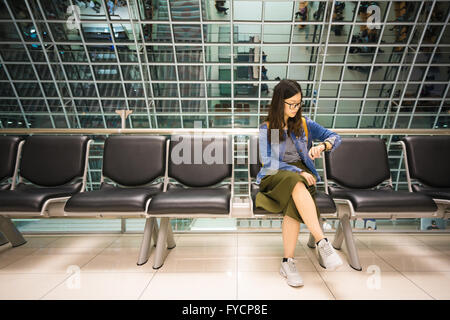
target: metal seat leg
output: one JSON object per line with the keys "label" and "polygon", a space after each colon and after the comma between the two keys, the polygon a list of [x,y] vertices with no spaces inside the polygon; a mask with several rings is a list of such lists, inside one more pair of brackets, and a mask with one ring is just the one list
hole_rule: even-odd
{"label": "metal seat leg", "polygon": [[5,244],[9,243],[9,241],[5,238],[1,232],[0,233],[0,246],[4,245]]}
{"label": "metal seat leg", "polygon": [[344,239],[344,235],[343,233],[341,221],[339,221],[337,230],[336,231],[333,243],[332,244],[332,245],[335,249],[340,250]]}
{"label": "metal seat leg", "polygon": [[[172,231],[169,231],[170,225],[170,218],[161,218],[156,249],[155,255],[155,259],[153,267],[153,269],[159,269],[163,264],[166,256],[168,252],[167,247],[169,233]],[[175,245],[174,244],[173,237],[172,235],[171,244]]]}
{"label": "metal seat leg", "polygon": [[15,226],[11,220],[11,219],[0,216],[0,230],[3,234],[6,239],[11,243],[13,247],[21,246],[27,242],[22,235]]}
{"label": "metal seat leg", "polygon": [[145,264],[148,260],[150,255],[152,235],[155,229],[155,218],[147,218],[144,230],[144,232],[141,244],[140,252],[137,264],[138,266]]}
{"label": "metal seat leg", "polygon": [[349,263],[352,268],[358,271],[361,271],[362,269],[359,259],[359,258],[355,242],[353,236],[349,218],[346,214],[345,216],[344,216],[340,219],[340,223],[342,226],[343,231],[343,235],[345,239],[345,242],[348,253]]}

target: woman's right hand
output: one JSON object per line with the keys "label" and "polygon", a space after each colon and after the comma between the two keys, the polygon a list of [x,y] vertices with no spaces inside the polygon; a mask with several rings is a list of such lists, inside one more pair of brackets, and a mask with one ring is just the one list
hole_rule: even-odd
{"label": "woman's right hand", "polygon": [[316,184],[316,180],[314,176],[304,171],[303,171],[299,174],[302,175],[307,181],[309,186],[314,185]]}

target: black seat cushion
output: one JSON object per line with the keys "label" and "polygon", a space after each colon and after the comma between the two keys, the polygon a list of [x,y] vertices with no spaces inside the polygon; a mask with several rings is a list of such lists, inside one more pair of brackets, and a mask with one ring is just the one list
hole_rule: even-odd
{"label": "black seat cushion", "polygon": [[45,202],[50,199],[71,196],[79,192],[82,187],[82,181],[57,187],[39,187],[31,185],[18,184],[15,190],[10,190],[0,191],[0,212],[6,212],[12,211],[17,212],[40,212],[42,209]]}
{"label": "black seat cushion", "polygon": [[[330,196],[323,192],[317,190],[316,195],[316,202],[320,213],[323,214],[327,214],[336,213],[336,207],[334,202]],[[268,214],[272,213],[263,209],[259,208],[256,207],[255,203],[256,195],[259,191],[259,186],[255,184],[251,184],[251,194],[253,202],[253,210],[254,214]]]}
{"label": "black seat cushion", "polygon": [[0,181],[13,176],[15,168],[18,148],[21,138],[13,136],[0,136]]}
{"label": "black seat cushion", "polygon": [[420,193],[426,194],[434,199],[441,199],[450,200],[450,188],[436,188],[424,186],[414,185],[413,183],[412,187],[413,191]]}
{"label": "black seat cushion", "polygon": [[69,199],[65,206],[65,211],[68,212],[144,212],[146,209],[146,204],[149,199],[162,191],[163,183],[156,184],[146,187],[126,188],[120,187],[116,187],[106,183],[102,183],[100,190],[91,191],[77,194]]}
{"label": "black seat cushion", "polygon": [[153,198],[150,204],[148,212],[150,214],[228,214],[230,210],[230,205],[231,191],[227,188],[223,187],[215,188],[178,188],[170,188],[165,192],[159,194]]}
{"label": "black seat cushion", "polygon": [[450,135],[445,135],[443,136],[409,136],[402,139],[405,144],[407,153],[409,171],[411,178],[416,179],[426,186],[437,188],[450,188]]}
{"label": "black seat cushion", "polygon": [[391,189],[387,189],[370,190],[366,189],[362,190],[346,189],[334,187],[329,187],[329,192],[332,198],[350,200],[356,212],[433,212],[437,210],[436,204],[434,202],[431,198],[423,194],[413,193],[405,191],[394,191]]}

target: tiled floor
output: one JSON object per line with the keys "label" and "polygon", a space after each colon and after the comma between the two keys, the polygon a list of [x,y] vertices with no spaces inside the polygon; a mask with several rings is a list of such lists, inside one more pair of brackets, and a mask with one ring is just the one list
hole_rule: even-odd
{"label": "tiled floor", "polygon": [[[154,250],[148,263],[140,267],[136,265],[140,244],[140,235],[81,235],[59,236],[27,236],[28,244],[12,249],[9,244],[0,247],[0,299],[207,299],[450,299],[450,234],[355,234],[363,271],[359,272],[345,264],[334,271],[326,271],[319,266],[315,251],[305,246],[309,235],[301,233],[295,253],[298,267],[304,279],[304,288],[290,288],[278,272],[283,251],[281,234],[267,233],[257,234],[251,233],[217,234],[175,234],[177,247],[170,251],[163,267],[158,270],[152,268]],[[339,253],[346,263],[345,245]]]}

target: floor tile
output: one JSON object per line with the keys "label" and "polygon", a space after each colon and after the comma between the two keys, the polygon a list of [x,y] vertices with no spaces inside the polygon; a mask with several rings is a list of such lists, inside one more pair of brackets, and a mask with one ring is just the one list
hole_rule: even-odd
{"label": "floor tile", "polygon": [[368,299],[373,300],[388,299],[386,300],[409,299],[432,299],[431,297],[405,277],[400,272],[382,272],[378,274],[373,272],[358,272],[322,272],[320,273],[330,290],[337,299],[348,300],[366,300]]}
{"label": "floor tile", "polygon": [[196,247],[200,246],[205,247],[222,247],[237,246],[237,234],[191,234],[193,235],[186,234],[182,234],[176,239],[176,243],[177,247],[186,247],[184,246],[192,247]]}
{"label": "floor tile", "polygon": [[5,245],[0,248],[0,269],[1,269],[29,255],[38,250],[38,248],[27,248],[19,247],[13,248],[9,245]]}
{"label": "floor tile", "polygon": [[147,263],[139,267],[137,263],[139,256],[139,249],[135,248],[106,248],[99,254],[81,268],[84,272],[125,272],[129,273],[134,272],[144,272],[151,273],[155,271],[152,267],[152,263],[155,250],[152,250],[150,257]]}
{"label": "floor tile", "polygon": [[[283,260],[279,257],[238,257],[238,272],[276,272],[280,270],[281,262]],[[301,272],[306,271],[312,272],[317,270],[309,258],[305,256],[300,257],[295,257],[297,269]]]}
{"label": "floor tile", "polygon": [[31,254],[26,256],[19,260],[1,269],[0,268],[0,273],[64,273],[73,266],[80,268],[97,255],[99,254],[102,249],[88,248],[43,248],[37,250]]}
{"label": "floor tile", "polygon": [[78,274],[73,274],[65,281],[42,298],[46,300],[59,299],[73,300],[82,299],[108,299],[138,299],[140,295],[144,290],[154,275],[150,273],[91,273],[82,271]]}
{"label": "floor tile", "polygon": [[0,300],[18,300],[31,299],[35,300],[40,298],[66,279],[70,275],[66,274],[0,274]]}
{"label": "floor tile", "polygon": [[[237,253],[239,257],[272,257],[281,259],[284,255],[284,250],[282,245],[278,246],[239,246],[237,249]],[[295,257],[306,256],[305,251],[301,245],[297,245],[294,252]]]}
{"label": "floor tile", "polygon": [[400,271],[420,272],[422,271],[427,272],[431,272],[450,271],[450,256],[443,253],[434,254],[417,256],[413,255],[386,254],[379,251],[378,255],[389,264],[397,270]]}
{"label": "floor tile", "polygon": [[47,247],[52,248],[105,248],[109,246],[116,240],[120,237],[118,236],[100,236],[82,235],[76,236],[64,236],[49,244]]}
{"label": "floor tile", "polygon": [[272,300],[313,300],[334,299],[334,298],[317,272],[302,272],[301,275],[304,282],[304,286],[295,288],[288,285],[285,278],[280,275],[279,272],[238,272],[238,299],[246,300],[247,299],[252,300],[256,299],[257,300],[265,299]]}
{"label": "floor tile", "polygon": [[450,272],[403,272],[404,276],[412,281],[435,299],[446,300],[450,300]]}
{"label": "floor tile", "polygon": [[411,235],[406,235],[408,234],[403,235],[387,233],[381,233],[376,235],[366,235],[360,234],[356,235],[357,239],[362,241],[365,245],[369,247],[378,246],[389,246],[410,245],[423,245],[423,242],[422,242]]}
{"label": "floor tile", "polygon": [[141,299],[164,299],[178,300],[182,299],[197,300],[229,300],[236,299],[236,273],[229,272],[219,273],[161,273],[157,272],[141,297]]}

